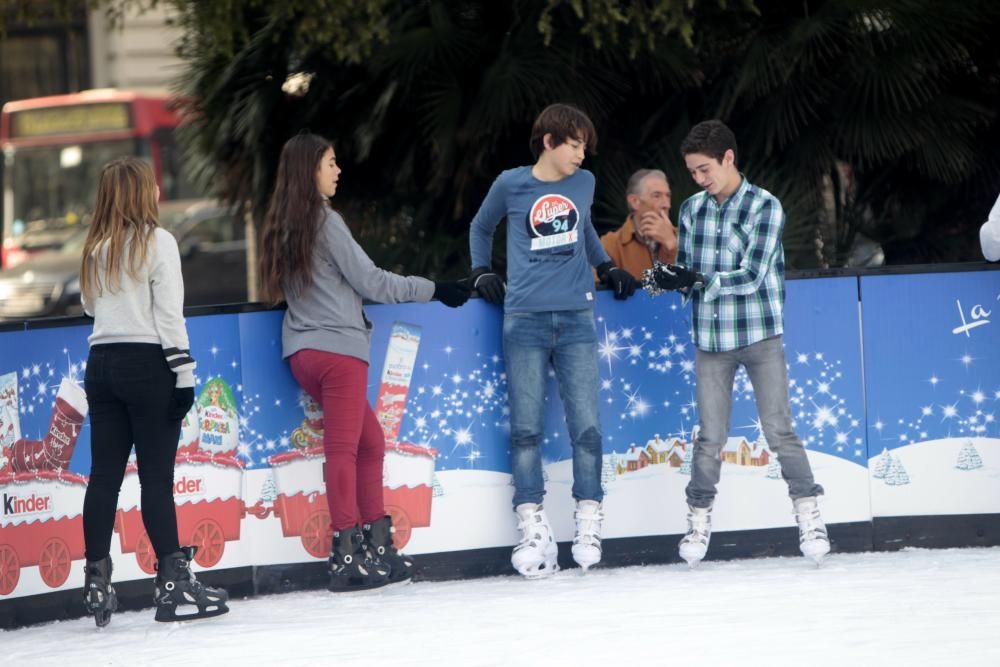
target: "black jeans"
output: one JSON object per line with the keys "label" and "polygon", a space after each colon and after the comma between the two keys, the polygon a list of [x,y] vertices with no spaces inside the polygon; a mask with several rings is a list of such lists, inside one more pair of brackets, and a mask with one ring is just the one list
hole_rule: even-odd
{"label": "black jeans", "polygon": [[167,415],[177,378],[166,362],[161,345],[142,343],[116,343],[91,346],[85,376],[85,383],[91,426],[91,472],[84,503],[83,518],[87,560],[98,560],[108,555],[120,490],[131,449],[134,443],[141,490],[141,508],[144,525],[156,554],[160,556],[178,551],[177,519],[173,496],[174,467],[181,426],[181,420],[170,420]]}

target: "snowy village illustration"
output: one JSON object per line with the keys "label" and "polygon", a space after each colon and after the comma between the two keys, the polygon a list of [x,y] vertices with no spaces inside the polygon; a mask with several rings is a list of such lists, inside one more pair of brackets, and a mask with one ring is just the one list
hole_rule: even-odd
{"label": "snowy village illustration", "polygon": [[[1000,439],[994,414],[1000,395],[1000,329],[989,323],[956,334],[954,286],[941,286],[940,308],[908,308],[896,285],[873,285],[859,314],[854,278],[789,282],[785,341],[793,419],[825,495],[822,506],[828,523],[870,521],[875,516],[1000,513]],[[196,565],[203,568],[306,561],[326,558],[331,540],[325,488],[321,407],[299,389],[274,347],[280,344],[280,311],[188,318],[193,353],[198,361],[196,405],[183,421],[176,462],[175,492],[181,541],[198,545]],[[445,313],[439,304],[368,307],[375,329],[368,396],[386,436],[384,494],[399,545],[416,554],[512,545],[517,539],[511,508],[507,387],[497,310],[475,300],[459,311]],[[0,597],[16,597],[81,585],[82,509],[90,460],[90,434],[84,385],[86,327],[14,333],[0,352]],[[694,361],[687,317],[679,301],[662,296],[654,308],[645,294],[622,304],[601,293],[597,303],[606,538],[680,534],[684,529],[684,497],[698,425]],[[735,381],[731,435],[722,453],[723,469],[713,522],[717,532],[794,526],[780,465],[761,430],[748,377],[741,371]],[[554,379],[547,395],[543,461],[547,488],[546,505],[558,540],[572,538],[572,455]],[[120,579],[148,577],[154,556],[140,518],[138,476],[133,461],[126,473],[116,518],[113,556]],[[912,334],[928,321],[940,321],[941,333]],[[912,362],[926,349],[938,349],[930,364]],[[971,302],[984,303],[1000,294],[996,288]]]}

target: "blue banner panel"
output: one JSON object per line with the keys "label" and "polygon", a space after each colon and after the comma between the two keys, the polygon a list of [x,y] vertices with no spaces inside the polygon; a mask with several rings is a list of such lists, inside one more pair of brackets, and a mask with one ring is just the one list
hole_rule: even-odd
{"label": "blue banner panel", "polygon": [[874,516],[905,516],[1000,513],[1000,486],[996,485],[1000,464],[1000,438],[996,418],[1000,386],[1000,271],[979,272],[865,277],[861,279],[865,379],[868,405],[868,452],[870,461],[872,509]]}

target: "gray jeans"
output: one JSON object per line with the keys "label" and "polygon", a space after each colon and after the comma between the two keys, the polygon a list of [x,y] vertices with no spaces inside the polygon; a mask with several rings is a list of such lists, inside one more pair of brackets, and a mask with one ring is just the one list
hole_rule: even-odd
{"label": "gray jeans", "polygon": [[728,439],[731,423],[732,395],[735,375],[739,366],[744,366],[752,384],[759,416],[769,449],[780,461],[782,474],[793,500],[823,494],[823,488],[815,482],[808,459],[801,441],[792,428],[787,373],[782,337],[778,335],[739,349],[723,352],[696,351],[697,397],[700,425],[694,448],[691,479],[686,489],[688,503],[694,507],[710,507],[714,500],[722,466],[721,453]]}

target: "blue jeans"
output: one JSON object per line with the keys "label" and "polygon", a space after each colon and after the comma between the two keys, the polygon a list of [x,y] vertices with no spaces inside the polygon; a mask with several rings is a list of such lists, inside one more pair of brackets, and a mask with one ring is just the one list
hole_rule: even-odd
{"label": "blue jeans", "polygon": [[764,436],[771,451],[779,459],[782,473],[792,499],[822,495],[823,488],[815,483],[809,462],[801,441],[793,430],[788,393],[788,380],[782,338],[778,335],[739,349],[723,352],[696,351],[697,398],[700,426],[694,447],[691,478],[686,490],[688,502],[692,507],[709,508],[714,500],[721,471],[721,452],[729,436],[734,378],[739,365],[744,365],[752,385]]}
{"label": "blue jeans", "polygon": [[541,503],[545,492],[540,449],[543,440],[545,393],[550,362],[554,368],[573,452],[573,497],[577,500],[603,500],[600,478],[602,462],[602,440],[598,412],[597,334],[592,309],[504,314],[503,341],[507,372],[511,425],[512,472],[515,489],[513,503],[515,507],[524,503]]}

